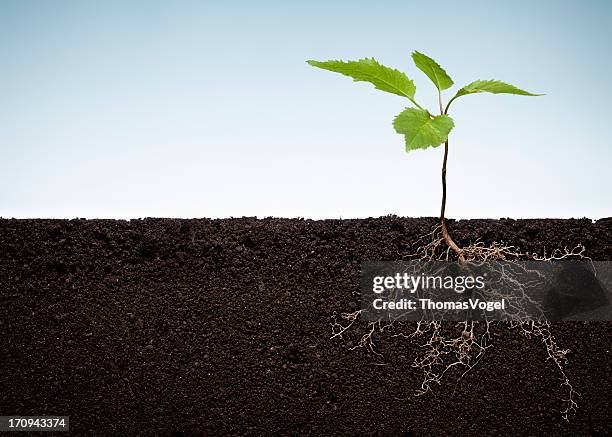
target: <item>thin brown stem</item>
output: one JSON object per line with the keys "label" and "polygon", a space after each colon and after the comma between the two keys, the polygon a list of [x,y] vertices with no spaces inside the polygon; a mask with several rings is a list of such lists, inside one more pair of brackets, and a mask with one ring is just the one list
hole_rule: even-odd
{"label": "thin brown stem", "polygon": [[444,155],[442,169],[442,189],[443,187],[440,220],[442,236],[446,244],[458,255],[460,263],[464,261],[464,257],[461,248],[455,243],[447,229],[445,222],[446,191],[446,168],[448,156],[448,139],[444,146]]}

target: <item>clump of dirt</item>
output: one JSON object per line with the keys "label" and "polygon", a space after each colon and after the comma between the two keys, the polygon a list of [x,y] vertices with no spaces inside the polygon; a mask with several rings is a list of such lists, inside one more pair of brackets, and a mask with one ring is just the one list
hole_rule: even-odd
{"label": "clump of dirt", "polygon": [[[422,383],[422,373],[410,367],[419,352],[418,340],[381,337],[376,349],[385,359],[361,349],[349,351],[344,341],[331,338],[332,313],[358,309],[360,262],[368,260],[396,260],[416,251],[415,242],[437,224],[436,218],[412,219],[388,217],[363,220],[228,219],[224,220],[0,220],[0,336],[3,354],[0,363],[0,410],[5,414],[70,415],[71,429],[78,434],[116,435],[267,434],[400,434],[411,435],[450,434],[530,434],[579,435],[612,432],[609,417],[612,352],[609,323],[562,323],[552,326],[558,342],[572,351],[566,369],[578,394],[580,407],[568,424],[559,417],[559,379],[540,344],[510,330],[495,331],[496,340],[479,364],[457,383],[452,378],[436,387],[434,395],[414,397],[414,389]],[[612,260],[612,220],[511,220],[448,221],[455,240],[463,247],[480,239],[484,244],[503,242],[534,254],[583,244],[593,260]]]}

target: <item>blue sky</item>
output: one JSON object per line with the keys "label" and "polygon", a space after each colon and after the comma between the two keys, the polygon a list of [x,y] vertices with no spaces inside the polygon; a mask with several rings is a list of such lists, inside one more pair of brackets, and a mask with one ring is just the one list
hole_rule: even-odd
{"label": "blue sky", "polygon": [[368,56],[406,72],[417,83],[417,100],[434,109],[436,95],[426,77],[413,66],[409,54],[415,49],[434,57],[460,86],[476,79],[501,79],[546,97],[474,95],[457,100],[452,112],[456,125],[450,137],[447,216],[459,218],[498,217],[610,217],[612,112],[610,78],[612,1],[501,1],[271,2],[164,2],[0,1],[0,57],[3,66],[0,84],[0,217],[195,217],[264,216],[349,218],[386,215],[433,216],[439,212],[442,148],[404,153],[402,138],[391,128],[391,121],[409,102],[347,78],[307,66],[305,59],[355,59]]}

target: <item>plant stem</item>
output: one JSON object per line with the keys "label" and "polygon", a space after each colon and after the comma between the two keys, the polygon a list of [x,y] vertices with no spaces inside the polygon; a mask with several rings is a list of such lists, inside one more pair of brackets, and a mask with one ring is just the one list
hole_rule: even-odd
{"label": "plant stem", "polygon": [[446,243],[458,256],[460,263],[465,261],[462,251],[452,238],[449,233],[446,226],[445,221],[446,192],[446,167],[448,155],[448,138],[444,146],[444,155],[442,169],[442,188],[443,188],[440,219],[442,237]]}
{"label": "plant stem", "polygon": [[444,110],[443,114],[447,114],[450,106],[453,101],[458,97],[456,96],[455,96],[452,98],[451,99],[446,106],[445,110]]}
{"label": "plant stem", "polygon": [[420,105],[412,98],[408,97],[408,98],[418,109],[423,110],[425,109]]}

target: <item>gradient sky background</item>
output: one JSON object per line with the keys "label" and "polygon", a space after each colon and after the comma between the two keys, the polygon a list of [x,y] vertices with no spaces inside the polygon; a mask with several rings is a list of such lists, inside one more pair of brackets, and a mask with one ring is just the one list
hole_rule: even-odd
{"label": "gradient sky background", "polygon": [[320,1],[113,2],[0,0],[0,217],[82,217],[93,218],[270,216],[348,218],[386,215],[433,216],[439,213],[442,148],[404,153],[402,137],[393,132],[391,121],[408,104],[405,100],[341,76],[307,66],[305,59],[353,59],[368,56],[406,72],[416,83],[418,100],[434,109],[436,93],[426,77],[414,67],[409,54],[416,49],[436,59],[460,86],[477,79],[500,79],[545,96],[472,95],[459,99],[453,108],[456,127],[450,138],[447,216],[459,218],[504,217],[603,217],[611,215],[612,61],[612,1],[394,1],[378,2]]}

